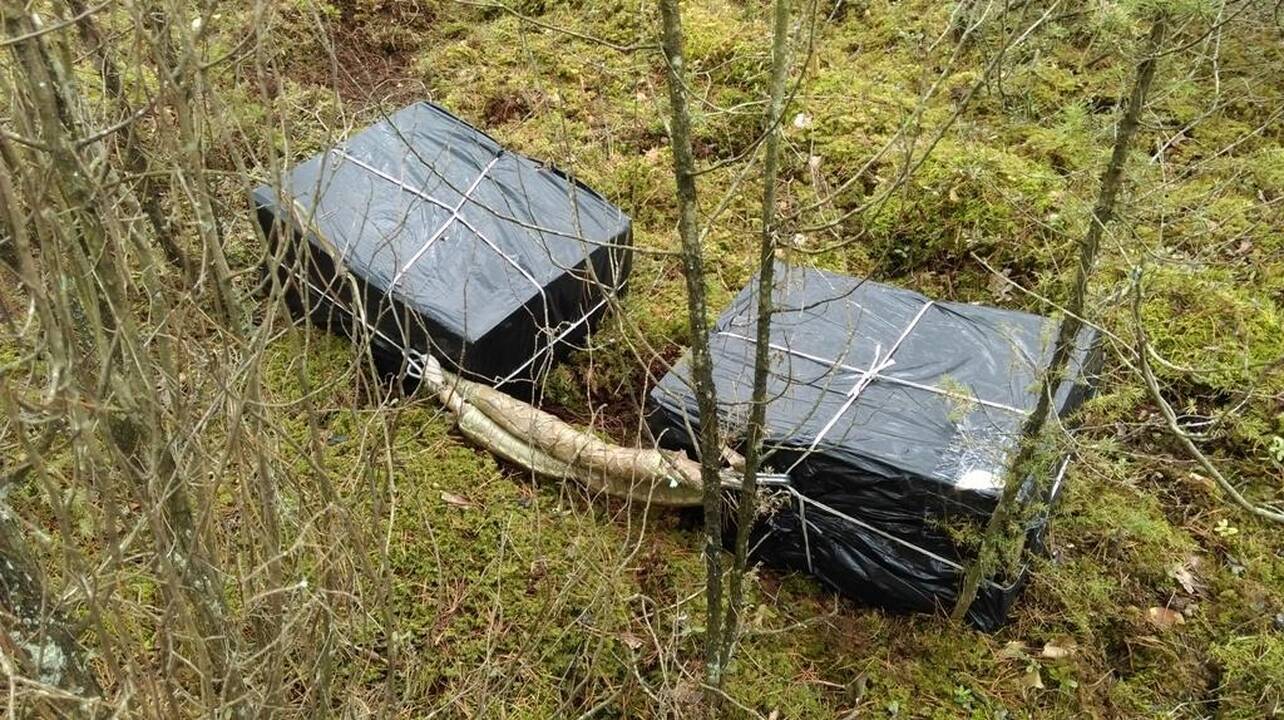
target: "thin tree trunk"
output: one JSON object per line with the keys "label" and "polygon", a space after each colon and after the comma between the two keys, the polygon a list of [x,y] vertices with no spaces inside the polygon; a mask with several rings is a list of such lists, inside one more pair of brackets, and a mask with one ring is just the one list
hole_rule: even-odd
{"label": "thin tree trunk", "polygon": [[1166,29],[1166,18],[1161,15],[1154,20],[1126,109],[1119,123],[1112,154],[1101,180],[1100,191],[1092,213],[1091,223],[1079,246],[1080,254],[1075,278],[1055,342],[1052,358],[1041,380],[1036,406],[1021,428],[1018,450],[1009,464],[1003,491],[985,530],[977,556],[968,567],[950,619],[959,623],[965,618],[976,596],[981,582],[991,568],[999,547],[1007,538],[1008,526],[1013,516],[1018,492],[1036,454],[1039,440],[1051,409],[1052,399],[1063,378],[1070,355],[1083,326],[1084,308],[1088,285],[1106,225],[1114,219],[1126,161],[1155,72],[1159,51]]}
{"label": "thin tree trunk", "polygon": [[[663,26],[662,47],[666,62],[671,111],[670,132],[679,216],[678,228],[686,281],[690,332],[692,381],[697,399],[700,431],[698,440],[703,491],[707,599],[706,622],[706,682],[711,689],[720,686],[721,667],[720,656],[722,615],[721,548],[722,543],[720,478],[721,448],[716,395],[709,351],[707,309],[702,251],[697,226],[696,169],[690,134],[690,118],[685,89],[686,74],[680,13],[677,0],[660,0],[659,7]],[[710,689],[711,702],[716,702],[716,692]]]}
{"label": "thin tree trunk", "polygon": [[5,559],[0,564],[0,624],[6,631],[0,633],[0,647],[6,655],[20,659],[31,679],[57,688],[86,701],[101,697],[101,690],[93,673],[84,662],[80,647],[68,623],[51,606],[52,599],[45,590],[40,566],[31,555],[9,508],[0,503],[0,558]]}
{"label": "thin tree trunk", "polygon": [[763,188],[757,304],[755,356],[750,415],[748,421],[743,479],[738,501],[736,534],[728,592],[727,617],[725,623],[721,663],[725,669],[731,658],[738,629],[743,599],[743,582],[747,561],[749,535],[757,510],[758,476],[761,462],[767,400],[767,382],[770,352],[770,326],[774,306],[773,299],[776,239],[777,235],[776,194],[780,154],[781,118],[784,111],[785,91],[788,72],[788,26],[790,14],[790,0],[775,0],[773,19],[772,61],[768,106],[764,117],[765,137],[763,173]]}
{"label": "thin tree trunk", "polygon": [[[170,223],[161,204],[161,187],[147,174],[148,164],[134,130],[134,122],[128,122],[121,128],[119,144],[122,163],[126,171],[136,176],[137,190],[134,196],[153,229],[157,241],[169,261],[181,271],[189,283],[194,281],[194,273],[186,254],[177,243]],[[67,5],[77,20],[76,25],[83,41],[92,55],[105,87],[123,118],[134,114],[126,96],[120,70],[111,55],[97,22],[83,0],[67,0]]]}
{"label": "thin tree trunk", "polygon": [[[183,24],[173,23],[172,19],[192,15],[207,19],[203,14],[193,13],[185,4],[174,7],[162,3],[159,11],[146,14],[142,23],[151,33],[157,67],[161,69],[164,92],[174,113],[178,141],[174,171],[179,185],[185,189],[195,216],[195,227],[203,245],[201,275],[207,270],[213,275],[214,298],[226,321],[226,329],[239,339],[244,336],[244,311],[232,288],[231,271],[223,247],[224,228],[212,202],[213,195],[207,174],[202,129],[204,122],[199,110],[200,92],[204,83],[193,43],[193,32]],[[171,24],[177,28],[178,42],[172,37]]]}
{"label": "thin tree trunk", "polygon": [[[71,694],[88,699],[103,695],[94,674],[85,662],[74,633],[62,617],[51,611],[40,565],[32,555],[10,508],[0,499],[0,590],[0,646],[9,657],[21,655],[33,677],[40,678]],[[32,262],[24,219],[17,213],[18,199],[11,178],[12,171],[4,157],[10,154],[5,149],[0,154],[0,206],[4,211],[0,221],[15,245],[14,268],[31,297],[42,300],[32,304],[46,331],[50,366],[59,370],[66,368],[66,348],[45,303],[38,274]],[[38,453],[48,449],[47,442],[40,450],[29,453],[27,465],[0,479],[0,491],[19,484],[22,476],[41,461]]]}
{"label": "thin tree trunk", "polygon": [[[110,400],[99,399],[102,439],[123,476],[132,480],[141,506],[150,507],[160,575],[167,577],[166,591],[186,600],[194,619],[197,647],[208,653],[212,673],[202,674],[219,685],[218,691],[237,718],[246,714],[244,685],[235,662],[235,632],[226,622],[222,580],[203,550],[188,491],[188,483],[170,446],[173,435],[164,423],[152,376],[141,368],[159,367],[170,377],[177,374],[168,359],[167,335],[159,332],[149,348],[130,309],[128,274],[122,267],[127,231],[114,221],[115,214],[101,210],[117,200],[95,185],[73,141],[84,131],[78,118],[79,91],[65,61],[69,55],[56,36],[30,37],[37,25],[24,9],[6,7],[5,25],[11,36],[28,35],[28,39],[16,44],[13,53],[25,80],[24,110],[39,121],[40,136],[47,148],[51,182],[30,183],[35,189],[29,202],[41,202],[58,221],[32,223],[42,234],[42,255],[71,265],[58,270],[75,278],[70,291],[51,297],[51,314],[69,317],[83,311],[82,322],[62,321],[62,326],[78,328],[83,355],[71,368],[75,381],[86,387],[104,386]],[[156,301],[160,289],[151,286],[149,294]]]}

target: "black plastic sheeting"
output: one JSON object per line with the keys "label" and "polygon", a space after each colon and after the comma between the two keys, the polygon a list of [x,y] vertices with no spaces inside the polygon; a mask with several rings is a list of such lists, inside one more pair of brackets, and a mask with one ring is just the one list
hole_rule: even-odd
{"label": "black plastic sheeting", "polygon": [[[1055,323],[1037,315],[966,304],[933,302],[918,293],[831,273],[780,265],[777,270],[767,413],[768,470],[787,475],[787,483],[764,490],[777,506],[750,533],[754,559],[769,565],[808,572],[842,593],[891,610],[932,612],[952,607],[967,559],[951,537],[950,526],[983,524],[992,512],[1003,483],[1001,467],[1037,397],[1036,379],[1050,359]],[[719,318],[709,338],[720,412],[729,438],[743,434],[751,397],[756,328],[756,277]],[[652,390],[650,424],[661,444],[693,450],[699,425],[696,399],[689,387],[689,358],[684,358]],[[971,609],[969,620],[982,630],[1000,627],[1027,576],[1024,570],[1013,577],[988,579]],[[1057,413],[1065,415],[1092,392],[1085,373],[1096,365],[1095,332],[1081,335],[1068,378],[1055,397]],[[1022,503],[1035,503],[1028,542],[1038,548],[1067,463],[1063,460],[1047,478],[1023,480]]]}
{"label": "black plastic sheeting", "polygon": [[[503,149],[495,140],[432,103],[420,102],[402,109],[289,171],[278,187],[266,184],[253,192],[260,222],[270,238],[287,237],[279,272],[294,310],[310,312],[314,321],[353,335],[360,325],[377,328],[371,347],[383,372],[404,370],[403,349],[429,353],[471,378],[512,390],[522,387],[589,333],[606,309],[606,297],[623,291],[631,263],[631,221],[623,212],[590,189],[555,168]],[[352,312],[365,318],[354,324]]]}

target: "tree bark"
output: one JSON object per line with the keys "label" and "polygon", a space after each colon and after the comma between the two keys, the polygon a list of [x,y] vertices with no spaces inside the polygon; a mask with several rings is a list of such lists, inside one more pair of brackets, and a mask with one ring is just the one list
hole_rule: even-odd
{"label": "tree bark", "polygon": [[83,654],[70,625],[51,605],[53,600],[44,589],[42,572],[27,548],[20,530],[8,507],[0,503],[0,593],[0,624],[4,629],[4,652],[19,659],[32,679],[88,701],[101,697],[101,690],[93,673],[83,660]]}
{"label": "tree bark", "polygon": [[1161,15],[1153,22],[1142,61],[1138,65],[1136,77],[1125,111],[1119,123],[1111,157],[1103,174],[1090,225],[1079,245],[1079,261],[1049,365],[1041,379],[1036,406],[1021,428],[1018,450],[1008,465],[1005,484],[996,507],[987,524],[977,556],[967,569],[950,618],[959,623],[965,618],[977,594],[981,582],[991,568],[999,546],[1006,540],[1022,478],[1029,472],[1038,447],[1038,443],[1051,409],[1052,399],[1064,376],[1070,355],[1083,326],[1082,320],[1089,281],[1098,255],[1104,228],[1114,219],[1127,158],[1154,75],[1166,28],[1166,18]]}
{"label": "tree bark", "polygon": [[[67,358],[73,389],[101,387],[106,396],[94,398],[104,446],[124,477],[131,480],[141,507],[149,507],[160,575],[166,578],[165,591],[187,600],[196,632],[196,646],[207,653],[212,671],[202,676],[214,683],[235,717],[247,716],[245,687],[235,660],[236,630],[228,625],[221,577],[203,549],[185,477],[171,447],[173,432],[165,424],[152,375],[142,368],[163,368],[167,376],[177,375],[167,358],[167,335],[159,333],[149,348],[131,310],[128,273],[122,265],[129,232],[107,211],[118,199],[96,185],[74,140],[85,132],[77,113],[81,100],[74,76],[67,70],[69,53],[54,35],[33,37],[36,24],[25,9],[5,7],[5,26],[11,36],[28,36],[14,47],[15,63],[26,81],[19,102],[36,121],[48,156],[49,179],[28,179],[32,192],[26,200],[50,210],[32,225],[42,232],[42,257],[68,262],[73,281],[69,292],[48,292],[50,318],[84,317],[80,321],[58,320],[59,325],[77,328],[76,342],[85,349],[75,360]],[[158,301],[160,288],[148,287],[152,302]]]}
{"label": "tree bark", "polygon": [[[127,122],[120,130],[120,154],[124,168],[136,178],[137,192],[132,194],[152,227],[157,242],[171,264],[179,269],[190,284],[195,280],[194,271],[186,254],[179,245],[161,203],[162,188],[147,173],[149,165],[134,131],[134,122]],[[67,0],[67,5],[75,18],[78,31],[94,60],[105,87],[122,117],[128,117],[133,114],[126,95],[121,73],[107,46],[97,22],[83,0]]]}
{"label": "tree bark", "polygon": [[720,437],[716,395],[709,352],[707,311],[702,250],[697,225],[696,169],[690,133],[690,117],[685,88],[686,73],[680,13],[677,0],[660,0],[659,7],[663,27],[662,44],[670,102],[670,133],[679,217],[678,228],[686,283],[691,352],[692,379],[697,400],[700,428],[698,445],[703,495],[707,600],[706,619],[706,683],[716,689],[721,683],[722,570],[721,561],[722,529],[721,524]]}
{"label": "tree bark", "polygon": [[[20,659],[34,678],[41,679],[73,695],[85,698],[101,697],[101,689],[93,672],[84,661],[80,646],[70,625],[51,607],[40,566],[30,552],[22,532],[8,505],[0,499],[0,639],[5,654]],[[16,272],[33,297],[41,294],[41,287],[31,257],[24,220],[17,212],[17,194],[11,180],[11,170],[3,156],[8,155],[7,149],[0,154],[0,208],[4,209],[0,222],[16,246],[14,263]],[[62,336],[50,327],[53,323],[44,302],[35,302],[35,309],[43,325],[50,328],[47,335],[52,366],[61,366],[64,355]],[[25,471],[21,469],[8,476],[0,478],[0,491],[7,490]],[[39,463],[38,457],[29,454],[27,469]]]}
{"label": "tree bark", "polygon": [[767,401],[767,381],[770,364],[770,326],[774,308],[775,256],[777,231],[776,196],[780,154],[781,118],[784,112],[786,82],[788,75],[788,28],[790,13],[790,0],[775,0],[773,17],[772,59],[768,106],[764,118],[765,133],[758,283],[756,293],[757,302],[754,371],[742,482],[738,500],[733,564],[729,580],[727,613],[720,664],[725,668],[731,658],[738,629],[743,599],[743,580],[747,565],[749,535],[757,513],[758,474],[761,463]]}

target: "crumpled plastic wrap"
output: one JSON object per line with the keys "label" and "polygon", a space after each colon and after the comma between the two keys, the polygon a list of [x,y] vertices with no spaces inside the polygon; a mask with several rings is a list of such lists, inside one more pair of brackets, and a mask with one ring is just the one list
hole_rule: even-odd
{"label": "crumpled plastic wrap", "polygon": [[[895,610],[928,611],[952,607],[968,557],[951,528],[984,525],[1006,480],[1003,469],[1025,416],[1035,406],[1038,377],[1050,358],[1056,324],[1043,316],[982,306],[932,301],[915,292],[823,271],[778,265],[767,408],[767,470],[788,475],[788,483],[765,491],[780,498],[751,532],[755,559],[773,566],[809,572],[834,589],[871,604]],[[756,306],[755,277],[718,319],[709,337],[720,413],[728,438],[741,442],[752,390]],[[685,357],[652,389],[650,423],[662,445],[694,449],[699,420]],[[1001,626],[1025,579],[1025,572],[985,582],[968,618],[981,629]],[[1091,394],[1090,372],[1096,363],[1095,332],[1081,335],[1067,377],[1056,396],[1055,410],[1064,416]],[[1055,501],[1066,466],[1061,462],[1046,477],[1022,479],[1021,502],[1045,507]],[[1041,511],[1031,520],[1029,544],[1039,546],[1048,515]]]}
{"label": "crumpled plastic wrap", "polygon": [[432,103],[419,102],[400,110],[290,170],[277,185],[265,185],[252,192],[261,224],[272,239],[288,238],[280,274],[298,311],[305,300],[316,321],[351,334],[355,330],[345,314],[318,298],[323,295],[354,309],[395,343],[373,342],[376,356],[385,371],[395,372],[404,360],[398,346],[429,353],[467,377],[496,386],[523,387],[560,354],[583,339],[606,310],[606,297],[623,290],[631,262],[631,221],[620,209],[557,169],[504,149],[493,139]]}

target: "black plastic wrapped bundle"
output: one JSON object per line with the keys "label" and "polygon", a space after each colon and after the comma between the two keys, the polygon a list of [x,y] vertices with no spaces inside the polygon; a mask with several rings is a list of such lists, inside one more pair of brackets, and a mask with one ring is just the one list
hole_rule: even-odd
{"label": "black plastic wrapped bundle", "polygon": [[[377,328],[372,346],[384,371],[396,371],[406,360],[404,351],[428,352],[472,379],[513,389],[537,376],[559,354],[583,339],[605,311],[608,297],[623,290],[631,261],[631,219],[590,189],[552,167],[504,149],[495,140],[431,103],[421,102],[405,108],[292,169],[276,188],[268,184],[253,191],[260,222],[272,239],[286,238],[280,276],[296,309],[309,309],[315,321],[352,334],[360,326]],[[353,312],[364,321],[352,323]]]}
{"label": "black plastic wrapped bundle", "polygon": [[[931,611],[952,606],[967,559],[948,529],[957,523],[984,524],[1002,489],[1004,460],[1014,447],[1023,420],[1035,404],[1038,376],[1050,359],[1055,323],[1037,315],[968,304],[935,302],[915,292],[817,270],[778,265],[767,414],[768,470],[788,476],[788,482],[770,491],[781,495],[780,505],[752,530],[754,558],[773,566],[808,571],[833,588],[871,604],[895,610]],[[742,431],[751,395],[756,328],[756,277],[719,318],[709,338],[720,412],[731,437]],[[695,397],[689,386],[689,361],[684,358],[652,389],[651,425],[663,445],[692,449],[699,424]],[[1002,624],[1026,577],[1025,573],[984,583],[968,617],[975,626],[990,630]],[[1082,333],[1066,381],[1055,396],[1056,413],[1065,414],[1084,402],[1092,390],[1083,370],[1095,365],[1095,332]],[[1062,461],[1048,478],[1025,478],[1021,502],[1055,501],[1066,465]],[[1030,523],[1030,543],[1039,545],[1046,521],[1046,511]]]}

